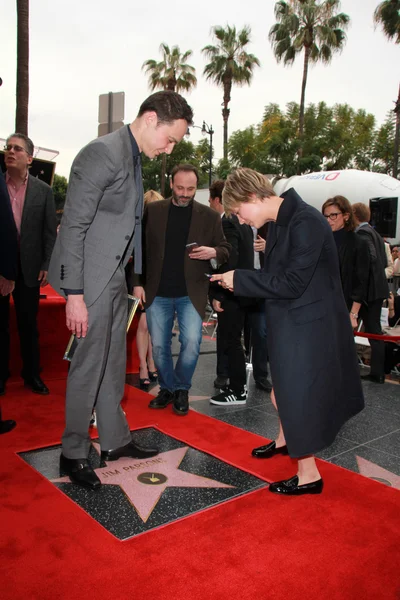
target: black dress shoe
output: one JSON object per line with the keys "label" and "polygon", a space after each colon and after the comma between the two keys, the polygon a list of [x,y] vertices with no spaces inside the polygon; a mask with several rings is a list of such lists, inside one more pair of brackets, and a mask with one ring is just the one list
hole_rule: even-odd
{"label": "black dress shoe", "polygon": [[39,376],[26,380],[24,380],[24,385],[32,390],[32,392],[43,395],[47,395],[49,394],[49,390]]}
{"label": "black dress shoe", "polygon": [[6,384],[4,380],[0,380],[0,396],[4,395],[5,393],[6,388]]}
{"label": "black dress shoe", "polygon": [[229,379],[230,378],[218,375],[214,381],[213,384],[215,388],[220,389],[225,387],[228,385]]}
{"label": "black dress shoe", "polygon": [[174,413],[178,415],[183,416],[187,415],[189,411],[189,407],[188,392],[187,390],[176,390],[174,393],[173,409]]}
{"label": "black dress shoe", "polygon": [[282,446],[283,447],[276,448],[276,442],[272,441],[271,443],[252,449],[252,456],[259,458],[269,458],[278,454],[284,455],[288,455],[288,450],[286,445]]}
{"label": "black dress shoe", "polygon": [[297,475],[289,479],[277,482],[270,484],[269,491],[275,493],[280,494],[293,495],[316,494],[322,493],[323,488],[323,480],[321,479],[307,484],[299,485],[298,482],[299,480]]}
{"label": "black dress shoe", "polygon": [[60,457],[60,475],[68,475],[72,482],[87,488],[95,490],[101,488],[101,481],[89,463],[88,459],[70,459],[61,454]]}
{"label": "black dress shoe", "polygon": [[132,441],[127,444],[119,448],[114,449],[101,452],[101,459],[104,461],[114,461],[120,458],[124,457],[128,457],[141,459],[146,458],[150,458],[158,454],[160,450],[153,448],[147,448],[139,445]]}
{"label": "black dress shoe", "polygon": [[160,389],[158,394],[155,398],[151,400],[149,404],[149,408],[158,409],[163,409],[167,407],[171,403],[172,403],[174,398],[173,393],[166,389]]}
{"label": "black dress shoe", "polygon": [[272,383],[267,379],[269,378],[260,378],[256,380],[255,381],[256,388],[263,390],[269,393],[271,392],[273,388]]}
{"label": "black dress shoe", "polygon": [[367,375],[361,376],[361,379],[365,381],[368,381],[380,384],[384,384],[385,382],[385,378],[383,375],[381,376],[369,374],[370,375]]}
{"label": "black dress shoe", "polygon": [[8,432],[15,428],[16,424],[17,423],[13,420],[3,420],[1,421],[0,422],[0,434],[3,434]]}

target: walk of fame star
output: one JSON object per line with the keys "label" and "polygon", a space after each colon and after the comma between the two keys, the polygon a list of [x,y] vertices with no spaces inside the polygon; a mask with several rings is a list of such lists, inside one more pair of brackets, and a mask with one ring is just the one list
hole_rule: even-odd
{"label": "walk of fame star", "polygon": [[400,489],[400,476],[397,475],[378,465],[359,456],[356,456],[356,458],[360,474],[380,482],[395,488]]}
{"label": "walk of fame star", "polygon": [[[217,481],[180,470],[179,467],[189,448],[186,446],[161,453],[150,459],[144,459],[122,458],[117,461],[107,462],[105,467],[94,469],[103,484],[118,486],[122,489],[128,499],[144,523],[147,521],[162,495],[166,487],[213,488],[233,488],[234,486],[225,484]],[[54,483],[71,483],[68,476],[50,480]],[[100,445],[93,442],[94,447],[100,455]]]}

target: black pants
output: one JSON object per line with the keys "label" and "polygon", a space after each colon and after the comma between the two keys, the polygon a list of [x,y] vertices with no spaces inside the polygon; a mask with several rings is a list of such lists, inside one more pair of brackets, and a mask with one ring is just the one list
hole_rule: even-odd
{"label": "black pants", "polygon": [[[17,321],[23,367],[21,375],[26,380],[39,376],[40,367],[39,344],[39,337],[37,325],[37,316],[39,304],[40,286],[30,287],[26,286],[21,273],[15,283],[15,288],[13,292],[13,296]],[[10,334],[9,327],[9,310],[10,296],[0,296],[0,379],[4,381],[8,378],[9,374]]]}
{"label": "black pants", "polygon": [[[223,312],[218,313],[217,347],[217,374],[222,376],[229,377],[231,389],[236,392],[241,392],[246,382],[246,368],[244,352],[241,339],[244,323],[245,311],[234,297],[225,299],[222,304]],[[222,371],[218,371],[219,367]]]}
{"label": "black pants", "polygon": [[[364,325],[365,332],[375,334],[381,335],[382,333],[381,323],[380,323],[383,300],[384,299],[368,302],[368,306],[361,306],[359,313]],[[370,339],[371,353],[371,363],[370,374],[379,377],[384,376],[385,352],[385,345],[383,341],[381,341]]]}
{"label": "black pants", "polygon": [[246,318],[249,328],[249,346],[252,351],[252,356],[253,376],[255,381],[267,378],[268,376],[268,358],[267,337],[267,333],[265,311],[265,301],[261,301],[256,304],[246,309]]}

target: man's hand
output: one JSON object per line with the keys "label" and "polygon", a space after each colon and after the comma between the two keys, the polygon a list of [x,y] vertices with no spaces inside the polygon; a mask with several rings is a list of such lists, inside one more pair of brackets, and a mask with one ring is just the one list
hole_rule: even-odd
{"label": "man's hand", "polygon": [[210,281],[217,281],[224,289],[228,289],[229,291],[233,291],[233,284],[234,272],[233,270],[222,274],[217,274],[213,275]]}
{"label": "man's hand", "polygon": [[220,313],[218,312],[223,312],[224,310],[222,307],[221,301],[214,299],[212,302],[212,306],[214,311]]}
{"label": "man's hand", "polygon": [[254,251],[259,252],[263,252],[265,251],[266,241],[265,239],[258,235],[257,234],[257,238],[254,242]]}
{"label": "man's hand", "polygon": [[198,246],[190,252],[189,257],[189,258],[199,260],[209,260],[213,258],[216,258],[216,249],[212,247],[202,246]]}
{"label": "man's hand", "polygon": [[82,295],[69,295],[67,299],[66,312],[66,324],[68,329],[79,338],[82,337],[86,337],[88,326],[88,311]]}
{"label": "man's hand", "polygon": [[47,277],[48,271],[41,270],[39,273],[38,280],[39,282],[40,280],[40,287],[43,287],[47,285],[48,284]]}
{"label": "man's hand", "polygon": [[134,286],[133,291],[133,296],[139,299],[141,308],[144,308],[144,306],[146,302],[146,297],[144,288],[141,286]]}
{"label": "man's hand", "polygon": [[0,275],[0,295],[2,296],[6,296],[10,294],[14,289],[15,285],[15,281],[5,279],[4,277]]}

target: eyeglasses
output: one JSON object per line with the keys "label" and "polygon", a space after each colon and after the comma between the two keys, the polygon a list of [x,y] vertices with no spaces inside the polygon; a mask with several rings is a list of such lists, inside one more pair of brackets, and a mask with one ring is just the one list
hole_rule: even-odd
{"label": "eyeglasses", "polygon": [[9,144],[4,146],[4,150],[8,152],[14,149],[14,151],[18,153],[20,152],[24,152],[28,153],[26,149],[24,147],[17,145]]}
{"label": "eyeglasses", "polygon": [[337,213],[332,213],[328,215],[324,215],[326,219],[331,219],[329,220],[335,221],[337,219],[338,215],[343,214],[340,212],[335,212]]}

